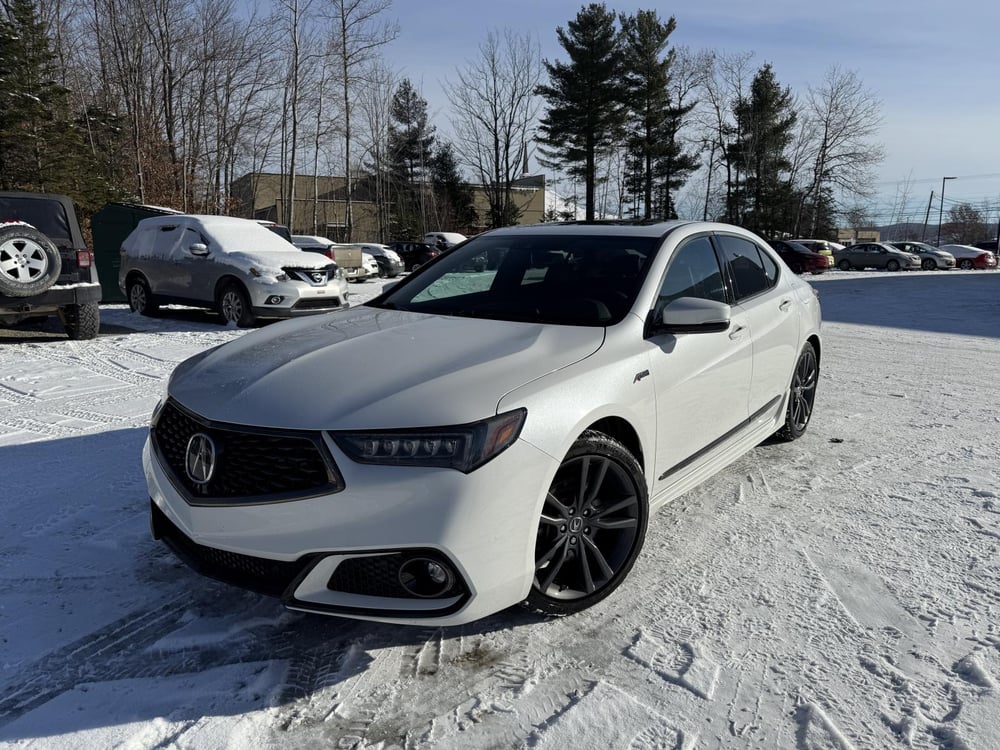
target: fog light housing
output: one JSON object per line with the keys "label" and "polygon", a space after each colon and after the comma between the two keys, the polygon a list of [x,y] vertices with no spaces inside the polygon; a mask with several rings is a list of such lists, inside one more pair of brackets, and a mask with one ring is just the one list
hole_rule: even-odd
{"label": "fog light housing", "polygon": [[265,304],[270,305],[278,305],[283,301],[284,297],[279,295],[270,295],[265,299]]}
{"label": "fog light housing", "polygon": [[398,576],[400,584],[410,595],[421,598],[432,598],[439,597],[451,589],[455,581],[455,575],[444,562],[424,557],[413,557],[405,561],[400,567]]}

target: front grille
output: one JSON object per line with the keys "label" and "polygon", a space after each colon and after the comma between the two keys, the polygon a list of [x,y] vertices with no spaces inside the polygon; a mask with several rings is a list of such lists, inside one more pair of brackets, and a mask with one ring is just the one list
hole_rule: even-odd
{"label": "front grille", "polygon": [[200,545],[185,535],[155,504],[151,502],[151,524],[154,538],[162,540],[186,563],[201,574],[269,596],[279,597],[314,560],[315,555],[307,555],[295,561],[281,561],[255,557]]}
{"label": "front grille", "polygon": [[[337,492],[343,489],[343,482],[318,433],[268,430],[210,422],[192,414],[169,399],[151,425],[152,441],[158,455],[169,471],[172,482],[191,504],[201,505],[273,502]],[[188,472],[187,462],[189,445],[195,435],[206,435],[214,445],[214,470],[207,482],[197,482]]]}
{"label": "front grille", "polygon": [[333,297],[325,298],[310,298],[300,300],[293,305],[292,310],[319,309],[334,309],[340,307],[341,303],[339,298]]}
{"label": "front grille", "polygon": [[286,267],[282,269],[290,278],[307,283],[313,286],[325,286],[333,275],[335,266],[331,266],[318,269]]}

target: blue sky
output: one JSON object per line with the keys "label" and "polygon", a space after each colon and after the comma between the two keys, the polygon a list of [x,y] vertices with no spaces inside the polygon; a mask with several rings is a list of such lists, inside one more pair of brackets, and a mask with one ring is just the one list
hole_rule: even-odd
{"label": "blue sky", "polygon": [[[944,207],[959,200],[1000,202],[1000,2],[968,0],[932,3],[897,0],[841,0],[837,3],[787,0],[688,0],[673,4],[623,0],[605,3],[610,9],[626,13],[655,8],[663,19],[673,14],[678,22],[671,44],[721,52],[754,52],[757,66],[770,61],[780,82],[803,94],[809,85],[818,86],[831,64],[855,71],[884,104],[884,121],[880,135],[887,155],[877,174],[886,212],[900,181],[911,179],[911,204],[922,204],[921,219],[931,190],[935,191],[934,213],[943,175],[959,177],[947,183]],[[556,28],[574,17],[585,3],[567,0],[396,0],[388,13],[398,19],[402,32],[385,54],[421,90],[440,129],[444,131],[449,107],[440,84],[455,77],[455,69],[478,57],[478,46],[490,30],[510,29],[535,34],[547,59],[566,59],[556,37]]]}

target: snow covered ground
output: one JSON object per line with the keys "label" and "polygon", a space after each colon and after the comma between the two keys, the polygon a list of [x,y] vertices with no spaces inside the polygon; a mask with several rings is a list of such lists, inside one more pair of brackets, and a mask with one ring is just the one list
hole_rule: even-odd
{"label": "snow covered ground", "polygon": [[[799,442],[763,444],[714,479],[655,514],[639,561],[627,583],[601,605],[575,617],[545,622],[515,609],[457,629],[401,628],[284,612],[276,602],[199,577],[150,539],[139,457],[148,419],[165,377],[178,362],[201,349],[243,335],[198,312],[144,320],[117,306],[102,311],[112,333],[84,343],[40,335],[0,343],[0,748],[276,748],[280,747],[597,748],[997,748],[1000,739],[1000,272],[832,273],[808,279],[819,289],[826,319],[821,383],[811,430]],[[351,287],[371,297],[378,282]]]}

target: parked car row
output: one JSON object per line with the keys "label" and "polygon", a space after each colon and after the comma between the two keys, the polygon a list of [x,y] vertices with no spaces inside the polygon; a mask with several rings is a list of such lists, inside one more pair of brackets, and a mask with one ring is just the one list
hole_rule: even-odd
{"label": "parked car row", "polygon": [[997,258],[995,254],[981,247],[953,244],[937,247],[919,241],[862,242],[846,246],[824,240],[806,239],[772,240],[770,244],[792,271],[798,274],[807,272],[817,274],[833,267],[846,271],[873,268],[891,271],[916,270],[985,269],[997,267]]}

